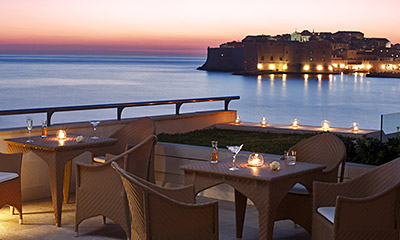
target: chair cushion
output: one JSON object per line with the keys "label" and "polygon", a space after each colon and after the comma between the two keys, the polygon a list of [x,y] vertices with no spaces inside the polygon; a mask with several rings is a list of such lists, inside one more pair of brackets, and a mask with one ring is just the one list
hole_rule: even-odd
{"label": "chair cushion", "polygon": [[0,172],[0,183],[1,183],[11,180],[18,178],[20,176],[16,173],[8,172]]}
{"label": "chair cushion", "polygon": [[335,207],[329,206],[331,207],[319,207],[317,210],[317,212],[323,216],[329,221],[333,224],[334,222],[335,211]]}
{"label": "chair cushion", "polygon": [[304,185],[300,184],[301,183],[296,183],[289,192],[291,193],[304,195],[308,195],[310,194]]}
{"label": "chair cushion", "polygon": [[94,162],[101,163],[105,163],[105,156],[95,156],[93,159]]}

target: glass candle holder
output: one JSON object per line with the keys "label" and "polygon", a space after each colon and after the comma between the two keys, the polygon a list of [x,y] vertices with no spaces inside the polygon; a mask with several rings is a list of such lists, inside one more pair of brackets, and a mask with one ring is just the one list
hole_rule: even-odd
{"label": "glass candle holder", "polygon": [[268,119],[266,117],[262,117],[260,120],[260,125],[263,127],[267,126],[268,122]]}
{"label": "glass candle holder", "polygon": [[291,127],[294,129],[298,129],[300,125],[300,123],[299,119],[296,118],[292,120],[291,123]]}
{"label": "glass candle holder", "polygon": [[57,133],[57,139],[60,140],[65,140],[67,135],[65,130],[58,130]]}
{"label": "glass candle holder", "polygon": [[328,120],[324,120],[323,122],[322,120],[321,127],[324,132],[328,132],[330,129],[330,122]]}
{"label": "glass candle holder", "polygon": [[353,133],[358,133],[360,129],[360,127],[359,123],[355,122],[351,123],[351,124],[350,128]]}
{"label": "glass candle holder", "polygon": [[238,115],[237,116],[235,122],[236,125],[239,125],[242,121],[241,117]]}
{"label": "glass candle holder", "polygon": [[260,167],[264,164],[264,160],[262,155],[255,153],[253,153],[249,155],[248,160],[248,165],[254,167]]}

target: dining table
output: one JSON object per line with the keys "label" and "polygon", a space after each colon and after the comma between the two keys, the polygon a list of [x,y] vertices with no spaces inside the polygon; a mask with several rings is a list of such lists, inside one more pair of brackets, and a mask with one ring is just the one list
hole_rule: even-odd
{"label": "dining table", "polygon": [[54,209],[55,221],[56,226],[61,227],[61,222],[63,196],[64,174],[66,168],[71,169],[71,160],[76,157],[87,151],[96,154],[101,155],[106,153],[110,147],[115,144],[119,140],[112,138],[98,137],[96,140],[89,136],[83,136],[77,139],[78,135],[69,134],[65,139],[59,139],[54,135],[50,135],[46,137],[36,136],[4,139],[4,141],[7,145],[7,152],[12,153],[22,152],[23,153],[32,152],[41,158],[48,165],[52,204]]}
{"label": "dining table", "polygon": [[[236,160],[236,166],[240,169],[237,171],[230,171],[229,169],[232,165],[232,158],[227,158],[219,159],[219,163],[214,164],[207,161],[201,161],[179,167],[184,171],[184,185],[194,184],[196,194],[211,187],[221,184],[228,184],[234,188],[235,206],[236,234],[237,239],[242,237],[245,214],[248,198],[252,201],[258,211],[259,221],[259,239],[271,240],[273,235],[274,222],[279,204],[284,197],[296,183],[302,184],[311,192],[312,182],[321,178],[324,165],[298,162],[294,165],[287,165],[283,160],[270,160],[266,159],[265,163],[260,167],[253,167],[248,165],[247,160],[247,156],[239,154]],[[270,165],[272,161],[276,161],[280,163],[280,170],[271,170]]]}

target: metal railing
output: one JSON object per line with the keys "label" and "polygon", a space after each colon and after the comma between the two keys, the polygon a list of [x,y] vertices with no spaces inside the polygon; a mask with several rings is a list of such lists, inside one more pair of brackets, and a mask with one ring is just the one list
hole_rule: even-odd
{"label": "metal railing", "polygon": [[227,96],[223,97],[198,98],[190,99],[167,100],[155,101],[140,102],[124,103],[105,104],[91,105],[72,106],[62,107],[58,107],[38,108],[26,109],[4,110],[0,111],[0,116],[11,115],[27,114],[40,113],[47,113],[47,122],[50,127],[52,115],[56,112],[76,111],[85,110],[90,110],[103,109],[116,108],[117,112],[117,119],[121,121],[122,112],[125,108],[130,107],[150,106],[161,105],[166,105],[175,104],[175,114],[179,115],[182,104],[187,103],[211,102],[220,101],[224,101],[224,110],[227,111],[229,104],[232,100],[236,100],[240,99],[240,96]]}

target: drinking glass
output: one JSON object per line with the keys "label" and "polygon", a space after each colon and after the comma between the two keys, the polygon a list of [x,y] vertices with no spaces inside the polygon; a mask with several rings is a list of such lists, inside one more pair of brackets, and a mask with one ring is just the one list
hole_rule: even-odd
{"label": "drinking glass", "polygon": [[100,121],[95,120],[91,120],[90,122],[93,127],[94,131],[94,135],[90,138],[93,139],[98,139],[100,138],[96,136],[96,129],[97,127],[100,123]]}
{"label": "drinking glass", "polygon": [[287,152],[285,155],[285,161],[287,164],[288,165],[295,165],[296,163],[296,151],[289,151],[291,152]]}
{"label": "drinking glass", "polygon": [[227,148],[233,155],[233,166],[230,168],[228,169],[231,171],[235,171],[239,170],[236,166],[236,157],[238,153],[239,153],[243,146],[243,144],[239,146],[227,146]]}
{"label": "drinking glass", "polygon": [[26,120],[27,126],[27,127],[29,134],[28,140],[26,142],[30,143],[34,141],[32,140],[31,139],[31,131],[33,127],[33,119],[28,119]]}

